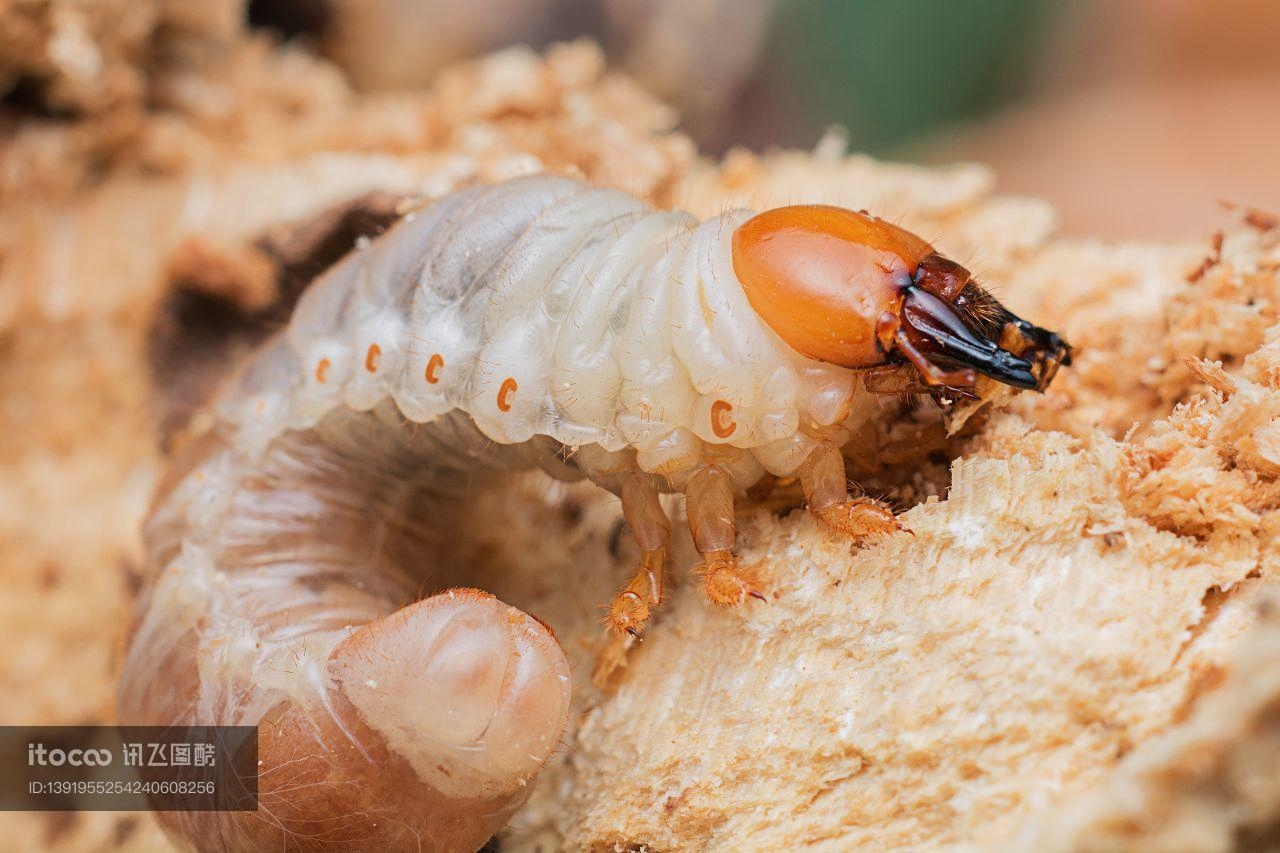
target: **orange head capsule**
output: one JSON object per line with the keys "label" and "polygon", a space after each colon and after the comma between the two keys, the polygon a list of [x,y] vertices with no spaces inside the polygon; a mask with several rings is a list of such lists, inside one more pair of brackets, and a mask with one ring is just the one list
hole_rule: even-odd
{"label": "orange head capsule", "polygon": [[759,315],[788,345],[805,356],[856,369],[910,362],[928,387],[970,392],[979,372],[1015,387],[1043,390],[1060,364],[1070,363],[1070,347],[1059,336],[1016,317],[973,281],[967,269],[939,255],[920,237],[869,215],[829,206],[803,205],[767,210],[742,225],[733,236],[733,266],[748,299]]}

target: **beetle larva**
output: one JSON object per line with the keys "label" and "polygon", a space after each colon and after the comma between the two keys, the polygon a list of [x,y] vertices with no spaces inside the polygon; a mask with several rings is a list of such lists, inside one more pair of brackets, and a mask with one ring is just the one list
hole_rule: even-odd
{"label": "beetle larva", "polygon": [[810,509],[829,528],[855,537],[897,529],[892,513],[872,500],[849,498],[840,446],[854,425],[879,413],[875,393],[930,393],[943,404],[976,394],[978,373],[1019,388],[1044,388],[1071,350],[1059,337],[1015,317],[921,239],[869,215],[823,206],[786,207],[758,215],[735,210],[701,223],[684,213],[653,210],[625,194],[544,175],[455,192],[349,255],[310,286],[287,328],[257,354],[218,402],[213,426],[176,461],[145,527],[148,557],[157,572],[132,636],[120,691],[126,722],[262,724],[262,813],[183,816],[185,834],[213,847],[335,846],[478,845],[504,821],[559,738],[568,709],[568,668],[560,647],[541,624],[479,592],[455,590],[408,605],[433,543],[464,517],[466,494],[517,469],[539,467],[559,477],[585,476],[622,497],[623,512],[645,556],[608,613],[613,630],[638,634],[661,599],[669,527],[659,492],[683,492],[706,594],[717,604],[734,605],[763,592],[734,559],[733,497],[766,474],[799,475]]}

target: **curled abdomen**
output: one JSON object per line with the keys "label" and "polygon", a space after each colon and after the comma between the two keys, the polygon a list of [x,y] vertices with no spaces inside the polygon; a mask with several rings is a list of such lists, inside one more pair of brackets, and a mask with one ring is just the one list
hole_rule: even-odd
{"label": "curled abdomen", "polygon": [[464,416],[448,416],[411,433],[385,406],[367,413],[335,411],[310,430],[285,432],[258,452],[237,448],[220,426],[192,444],[159,495],[147,529],[148,555],[156,575],[134,628],[121,682],[120,712],[123,723],[260,725],[260,812],[168,814],[169,825],[202,849],[475,849],[523,802],[527,783],[559,741],[568,709],[569,673],[563,653],[547,629],[530,617],[477,590],[454,589],[414,603],[421,590],[439,586],[445,541],[471,494],[501,472],[549,460],[535,444],[495,450]]}
{"label": "curled abdomen", "polygon": [[609,617],[619,636],[636,634],[662,598],[668,525],[657,497],[660,489],[685,490],[709,591],[724,605],[763,595],[733,559],[733,496],[765,473],[792,474],[847,421],[862,417],[849,370],[809,360],[789,348],[752,310],[729,262],[730,237],[741,210],[699,223],[686,214],[653,210],[626,194],[544,175],[452,193],[351,253],[310,286],[285,330],[258,352],[213,409],[214,427],[177,462],[147,525],[148,558],[155,576],[131,640],[120,695],[125,722],[260,725],[262,812],[176,816],[184,834],[206,848],[333,847],[466,849],[500,828],[558,739],[567,713],[568,669],[562,652],[541,624],[481,593],[457,590],[414,603],[424,588],[442,588],[439,555],[465,525],[467,497],[514,467],[557,469],[556,452],[571,451],[577,469],[621,495],[646,556]]}

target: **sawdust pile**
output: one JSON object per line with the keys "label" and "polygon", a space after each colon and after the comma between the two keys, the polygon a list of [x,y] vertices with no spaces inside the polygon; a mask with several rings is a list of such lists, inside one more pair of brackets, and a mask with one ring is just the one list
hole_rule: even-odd
{"label": "sawdust pile", "polygon": [[[325,60],[242,29],[240,3],[211,3],[202,24],[161,25],[177,4],[25,3],[0,14],[0,40],[24,45],[0,70],[0,85],[22,93],[20,108],[7,98],[0,149],[0,470],[0,619],[9,651],[0,667],[6,722],[77,723],[110,720],[114,670],[137,576],[137,527],[162,463],[161,428],[182,423],[228,363],[281,315],[316,252],[315,225],[364,211],[370,231],[394,215],[396,200],[542,169],[568,172],[705,214],[730,204],[825,200],[898,218],[977,271],[1011,308],[1067,335],[1079,354],[1046,395],[1021,395],[948,437],[933,409],[904,405],[891,426],[861,434],[849,448],[851,476],[903,507],[911,531],[858,551],[821,533],[784,492],[743,513],[742,556],[770,580],[770,603],[716,612],[683,582],[608,693],[586,685],[600,611],[634,557],[618,530],[617,502],[585,487],[553,491],[530,481],[481,505],[469,550],[478,583],[551,620],[578,665],[576,725],[501,849],[740,849],[961,844],[979,848],[1246,848],[1274,841],[1280,819],[1277,718],[1280,713],[1280,600],[1274,596],[1280,492],[1280,230],[1257,213],[1200,246],[1111,246],[1054,239],[1052,212],[1040,202],[995,196],[993,176],[977,165],[930,171],[844,156],[837,138],[810,152],[700,159],[667,108],[606,69],[592,45],[564,45],[541,57],[519,49],[448,69],[423,93],[359,96]],[[26,847],[160,849],[165,842],[147,815],[3,816],[5,836]],[[687,543],[676,549],[676,575],[694,562]]]}

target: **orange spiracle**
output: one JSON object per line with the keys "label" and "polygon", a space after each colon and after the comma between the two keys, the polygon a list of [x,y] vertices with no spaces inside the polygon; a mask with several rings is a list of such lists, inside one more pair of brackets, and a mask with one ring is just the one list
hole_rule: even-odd
{"label": "orange spiracle", "polygon": [[508,377],[503,382],[497,394],[497,406],[500,411],[504,412],[509,412],[511,408],[510,397],[518,388],[518,384],[514,378]]}
{"label": "orange spiracle", "polygon": [[726,421],[733,409],[731,404],[723,400],[717,400],[712,404],[710,419],[713,433],[719,438],[727,439],[736,431],[737,424],[730,420]]}
{"label": "orange spiracle", "polygon": [[365,363],[366,370],[371,373],[376,372],[378,368],[378,363],[381,353],[381,348],[377,343],[373,343],[369,347],[366,354]]}
{"label": "orange spiracle", "polygon": [[330,367],[330,360],[327,358],[321,358],[317,364],[315,371],[315,377],[317,382],[322,383],[326,381],[327,374]]}
{"label": "orange spiracle", "polygon": [[438,353],[432,355],[428,361],[424,373],[424,377],[427,382],[431,384],[437,384],[439,381],[439,373],[445,362],[442,356]]}

